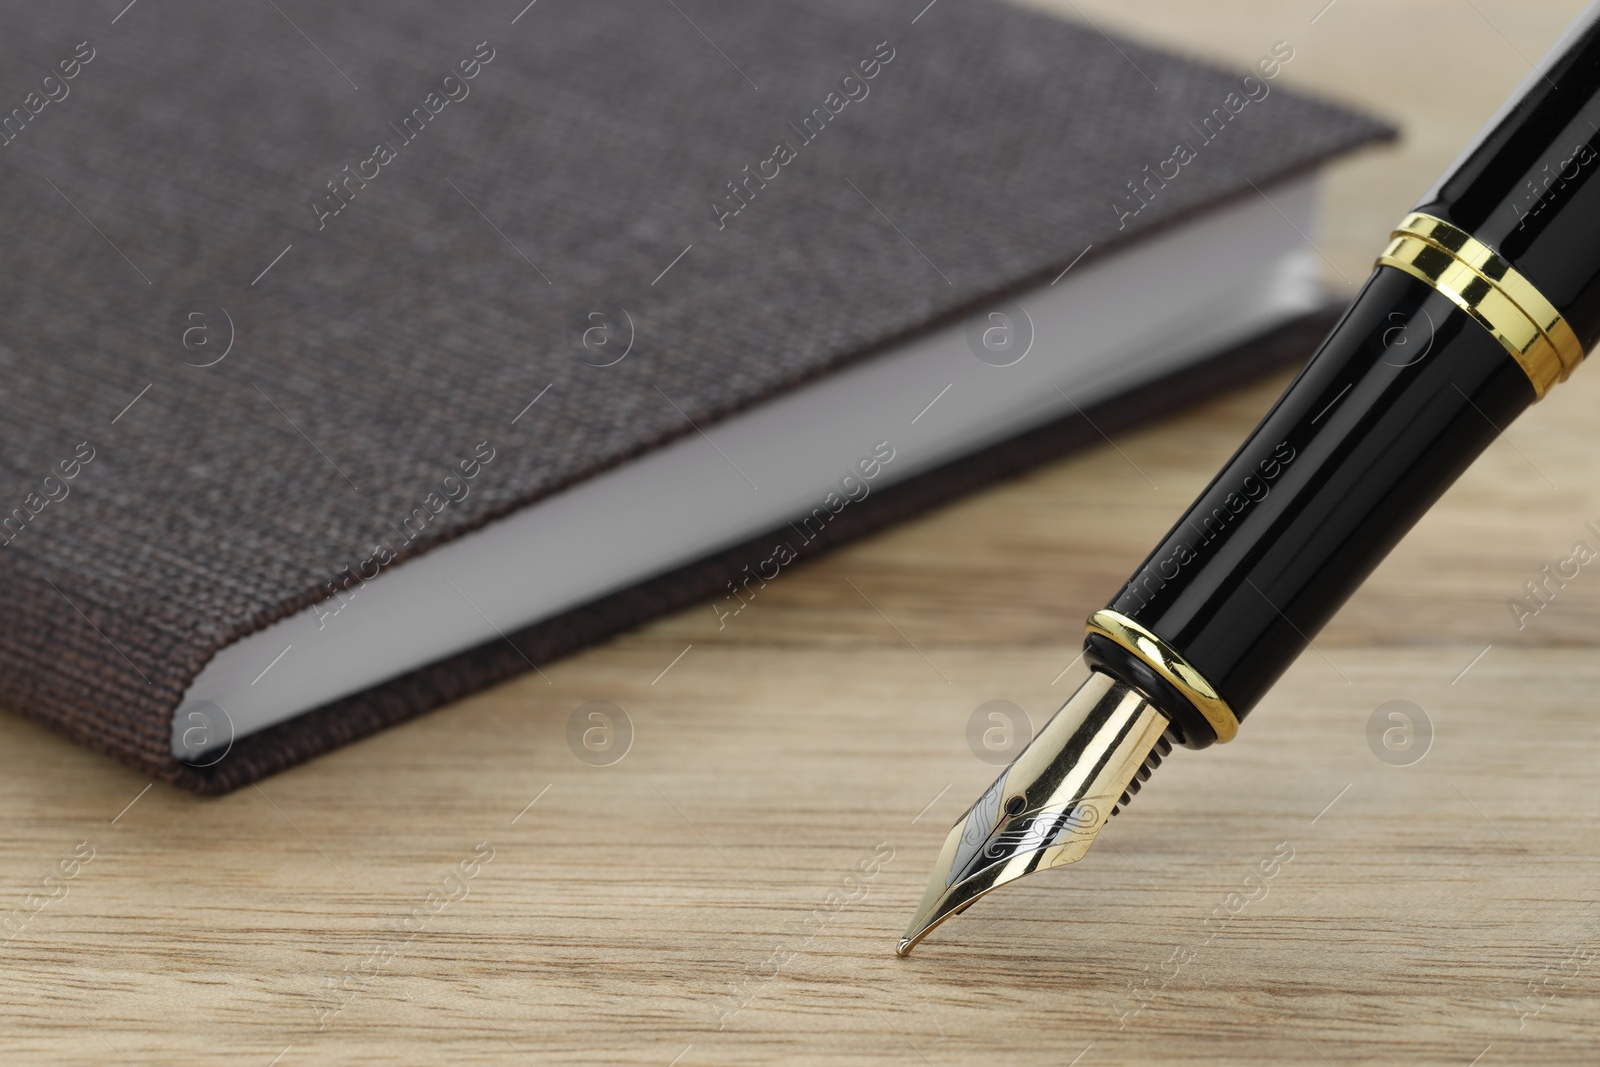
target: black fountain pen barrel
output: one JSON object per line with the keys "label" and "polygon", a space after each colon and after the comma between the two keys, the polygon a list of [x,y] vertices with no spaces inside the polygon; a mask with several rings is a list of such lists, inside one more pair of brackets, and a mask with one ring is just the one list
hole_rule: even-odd
{"label": "black fountain pen barrel", "polygon": [[[1397,269],[1380,266],[1311,361],[1243,445],[1108,606],[1110,611],[1163,641],[1211,686],[1236,719],[1242,719],[1388,552],[1508,422],[1536,399],[1528,375],[1488,330],[1435,289]],[[1175,683],[1151,666],[1151,659],[1092,629],[1085,659],[1136,685],[1168,713],[1183,744],[1201,748],[1219,739],[1215,713],[1207,716],[1192,687]],[[1338,672],[1336,651],[1322,668]]]}
{"label": "black fountain pen barrel", "polygon": [[1423,198],[1416,209],[1446,221],[1477,238],[1515,266],[1567,320],[1586,352],[1600,339],[1600,145],[1600,21],[1590,16],[1573,26],[1443,178]]}
{"label": "black fountain pen barrel", "polygon": [[[1600,336],[1600,3],[1596,4],[1574,25],[1394,234],[1375,271],[1332,334],[1254,433],[1108,606],[1091,619],[1085,659],[1147,692],[1173,718],[1173,731],[1192,748],[1227,739],[1267,690],[1412,525],[1512,419],[1570,373]],[[1338,657],[1321,654],[1325,669],[1336,674]]]}

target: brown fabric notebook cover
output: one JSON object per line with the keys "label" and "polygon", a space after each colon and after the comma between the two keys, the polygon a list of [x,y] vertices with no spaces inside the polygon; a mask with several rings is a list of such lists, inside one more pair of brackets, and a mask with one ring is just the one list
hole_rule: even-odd
{"label": "brown fabric notebook cover", "polygon": [[[218,766],[190,769],[170,755],[171,716],[191,681],[219,648],[320,600],[343,567],[365,558],[479,440],[497,453],[466,499],[436,517],[391,566],[692,430],[899,341],[956,319],[988,298],[1047,282],[1089,244],[1091,257],[1393,132],[1373,120],[1264,83],[994,2],[912,4],[833,0],[752,4],[721,0],[421,4],[229,5],[175,2],[137,5],[110,22],[98,4],[33,5],[6,18],[0,160],[7,210],[0,256],[0,556],[0,703],[164,780],[206,793],[227,791],[527,668],[505,641],[483,646],[241,740]],[[712,592],[749,557],[736,548],[510,636],[539,663]],[[834,544],[1084,442],[1084,425],[1071,418],[874,495],[827,532]],[[1322,322],[1222,356],[1092,413],[1117,426],[1308,352]],[[629,358],[603,369],[577,358],[574,322],[601,303],[629,308],[638,330]],[[1171,158],[1179,140],[1201,147],[1138,213],[1126,183]],[[767,166],[781,139],[792,151],[735,216],[726,182]],[[1222,108],[1226,129],[1209,141],[1197,124]],[[871,205],[890,208],[906,240]],[[510,422],[548,384],[536,409]]]}

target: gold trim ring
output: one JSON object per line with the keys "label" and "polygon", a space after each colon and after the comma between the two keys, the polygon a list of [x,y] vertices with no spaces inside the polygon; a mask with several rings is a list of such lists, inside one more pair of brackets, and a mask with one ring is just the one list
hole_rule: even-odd
{"label": "gold trim ring", "polygon": [[1088,633],[1102,635],[1138,658],[1179,691],[1205,718],[1213,728],[1219,743],[1230,741],[1236,736],[1239,725],[1236,715],[1216,690],[1193,665],[1163,639],[1131,619],[1112,610],[1099,610],[1087,622]]}
{"label": "gold trim ring", "polygon": [[1377,260],[1377,264],[1397,268],[1430,285],[1479,322],[1504,346],[1529,377],[1538,399],[1543,397],[1551,387],[1565,380],[1584,358],[1583,346],[1561,314],[1527,279],[1489,247],[1451,223],[1423,213],[1411,213],[1392,234],[1390,243]]}

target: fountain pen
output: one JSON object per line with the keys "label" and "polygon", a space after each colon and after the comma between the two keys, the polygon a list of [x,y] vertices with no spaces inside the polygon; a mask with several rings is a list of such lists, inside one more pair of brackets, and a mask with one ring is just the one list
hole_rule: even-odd
{"label": "fountain pen", "polygon": [[1196,750],[1234,739],[1246,715],[1385,555],[1513,418],[1571,374],[1600,336],[1600,47],[1599,2],[1576,22],[1455,163],[1394,230],[1363,287],[1311,359],[1225,466],[1110,602],[1088,619],[1084,650],[1089,678],[952,828],[898,952],[905,956],[936,926],[991,891],[1035,871],[1076,862],[1176,745]]}

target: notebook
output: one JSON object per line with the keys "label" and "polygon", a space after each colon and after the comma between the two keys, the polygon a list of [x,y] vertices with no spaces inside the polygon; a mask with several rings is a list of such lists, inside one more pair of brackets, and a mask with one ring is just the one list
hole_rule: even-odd
{"label": "notebook", "polygon": [[1332,312],[1317,282],[1316,170],[1333,156],[1394,134],[1382,122],[1283,88],[1294,47],[1267,39],[1249,69],[1225,70],[1003,4],[772,3],[541,0],[534,4],[346,4],[325,10],[170,3],[104,14],[66,5],[27,12],[0,45],[17,107],[0,124],[0,169],[12,203],[1,267],[0,556],[11,604],[0,623],[0,703],[163,780],[205,793],[225,792],[663,613],[700,601],[713,631],[731,625],[760,584],[817,552],[1309,352]]}

